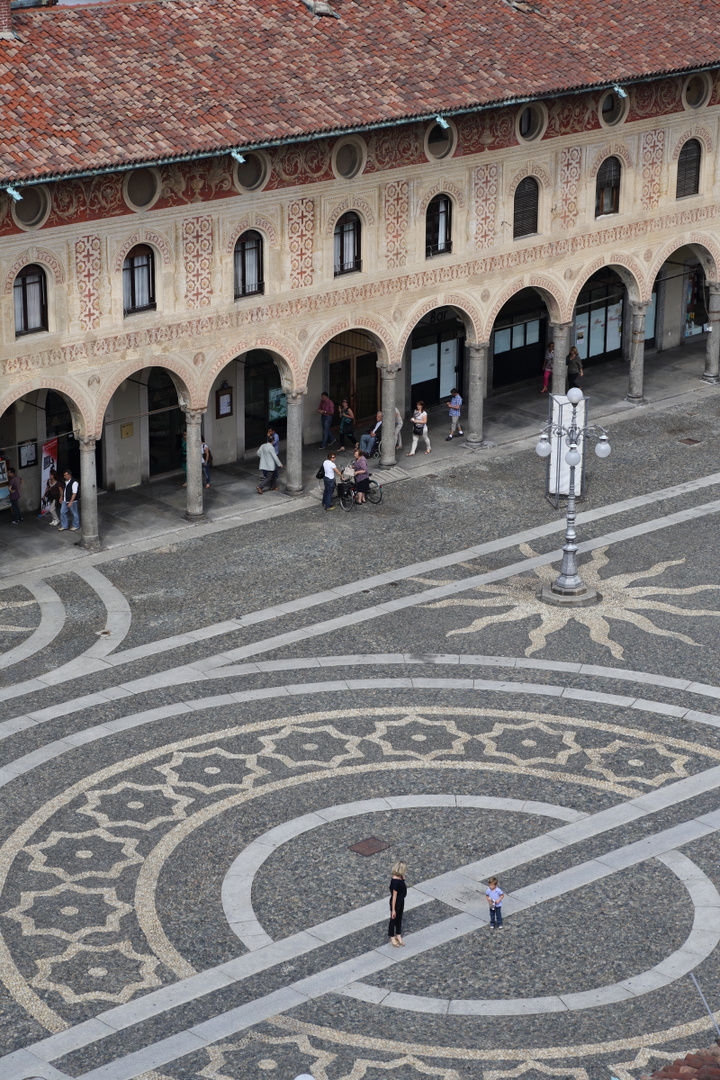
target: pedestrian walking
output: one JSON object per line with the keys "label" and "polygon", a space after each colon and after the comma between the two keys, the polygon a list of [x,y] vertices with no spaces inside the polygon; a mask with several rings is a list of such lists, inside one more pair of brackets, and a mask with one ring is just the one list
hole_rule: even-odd
{"label": "pedestrian walking", "polygon": [[354,413],[349,404],[348,399],[343,398],[341,402],[339,412],[340,416],[339,433],[339,452],[344,452],[346,448],[344,443],[348,442],[351,447],[355,444],[354,423],[355,418]]}
{"label": "pedestrian walking", "polygon": [[395,450],[402,449],[402,435],[403,419],[402,415],[396,406],[394,411],[395,419]]}
{"label": "pedestrian walking", "polygon": [[11,524],[19,524],[23,520],[19,508],[23,479],[17,475],[14,468],[8,467],[7,472],[9,483],[9,496],[12,515]]}
{"label": "pedestrian walking", "polygon": [[263,474],[263,479],[257,487],[258,493],[263,494],[267,489],[278,490],[277,486],[275,482],[276,471],[283,467],[273,445],[272,437],[268,436],[265,442],[258,449],[257,454],[260,460],[260,468]]}
{"label": "pedestrian walking", "polygon": [[407,886],[405,881],[406,871],[406,862],[398,861],[392,867],[390,883],[390,917],[388,931],[390,942],[393,946],[399,947],[405,944],[402,938],[402,922]]}
{"label": "pedestrian walking", "polygon": [[412,441],[411,450],[406,456],[415,456],[419,438],[423,438],[426,446],[425,454],[431,453],[431,444],[428,436],[427,421],[428,420],[423,401],[418,401],[414,412],[411,417],[412,433]]}
{"label": "pedestrian walking", "polygon": [[327,511],[335,509],[332,505],[332,499],[336,478],[342,481],[342,475],[335,464],[336,454],[333,452],[329,452],[321,467],[324,475],[324,487],[322,501],[323,508]]}
{"label": "pedestrian walking", "polygon": [[187,431],[186,429],[182,432],[180,445],[181,463],[182,468],[185,479],[182,485],[183,487],[187,487]]}
{"label": "pedestrian walking", "polygon": [[47,480],[45,492],[43,493],[42,502],[48,510],[44,511],[50,514],[49,523],[52,526],[60,526],[59,511],[59,505],[62,493],[58,474],[55,469],[51,469]]}
{"label": "pedestrian walking", "polygon": [[491,928],[503,929],[502,908],[502,902],[504,898],[504,894],[498,883],[497,877],[491,877],[486,888],[486,897],[489,907]]}
{"label": "pedestrian walking", "polygon": [[66,469],[63,474],[64,481],[62,489],[62,499],[60,509],[60,515],[61,523],[59,531],[68,531],[68,512],[72,517],[72,524],[69,531],[76,531],[80,528],[78,507],[79,489],[79,483],[73,476],[71,470]]}
{"label": "pedestrian walking", "polygon": [[578,379],[584,375],[582,364],[577,348],[572,346],[567,356],[566,361],[568,381],[568,388],[578,387]]}
{"label": "pedestrian walking", "polygon": [[212,455],[207,444],[203,441],[201,444],[202,466],[203,475],[205,482],[205,488],[207,489],[211,487],[210,478],[210,467],[212,463]]}
{"label": "pedestrian walking", "polygon": [[449,415],[451,427],[446,441],[451,441],[455,434],[462,436],[464,433],[460,426],[461,411],[463,400],[459,393],[458,389],[455,387],[451,389],[451,397],[449,403]]}
{"label": "pedestrian walking", "polygon": [[553,370],[555,350],[554,349],[554,341],[549,341],[545,354],[543,368],[543,385],[541,393],[548,393],[548,386]]}
{"label": "pedestrian walking", "polygon": [[[267,433],[268,440],[271,441],[276,454],[279,455],[280,438],[274,428],[269,427]],[[278,484],[279,473],[277,466],[274,471],[274,486]]]}
{"label": "pedestrian walking", "polygon": [[322,392],[319,407],[317,411],[321,415],[322,435],[322,442],[320,448],[325,449],[328,445],[332,445],[335,441],[331,436],[330,431],[334,414],[334,405],[327,392]]}

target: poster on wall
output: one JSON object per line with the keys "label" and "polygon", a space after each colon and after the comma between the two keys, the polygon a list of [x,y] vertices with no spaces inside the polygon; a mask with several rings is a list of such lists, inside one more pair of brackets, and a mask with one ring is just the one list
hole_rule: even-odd
{"label": "poster on wall", "polygon": [[7,469],[7,460],[0,458],[0,509],[10,509],[8,480]]}
{"label": "poster on wall", "polygon": [[42,445],[40,498],[45,491],[49,479],[50,471],[57,468],[58,452],[58,439],[55,438],[46,442]]}
{"label": "poster on wall", "polygon": [[287,404],[286,395],[282,388],[270,388],[268,391],[268,418],[270,423],[287,417]]}

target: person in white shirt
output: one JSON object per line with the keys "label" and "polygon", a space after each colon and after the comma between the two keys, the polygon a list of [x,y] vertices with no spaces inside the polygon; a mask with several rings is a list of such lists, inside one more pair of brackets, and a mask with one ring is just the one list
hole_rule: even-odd
{"label": "person in white shirt", "polygon": [[503,929],[502,910],[502,902],[504,898],[504,894],[498,883],[497,877],[491,877],[485,892],[490,911],[490,925],[494,928]]}
{"label": "person in white shirt", "polygon": [[342,480],[342,475],[335,465],[336,456],[334,452],[329,454],[323,463],[324,477],[324,487],[322,501],[323,508],[326,510],[333,510],[332,502],[332,498],[336,479]]}

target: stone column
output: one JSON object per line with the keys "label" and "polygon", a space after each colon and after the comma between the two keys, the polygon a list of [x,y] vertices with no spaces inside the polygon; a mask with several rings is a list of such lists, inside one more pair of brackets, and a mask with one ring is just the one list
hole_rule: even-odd
{"label": "stone column", "polygon": [[80,495],[81,545],[91,551],[97,551],[100,547],[98,519],[97,485],[96,468],[96,438],[82,436],[78,439],[80,446]]}
{"label": "stone column", "polygon": [[285,466],[286,494],[294,496],[301,495],[303,491],[302,462],[304,398],[308,388],[304,388],[300,390],[286,390],[287,414],[286,458]]}
{"label": "stone column", "polygon": [[570,340],[573,324],[569,323],[550,323],[550,336],[548,340],[554,341],[554,358],[551,387],[551,392],[555,395],[565,395],[567,378],[566,357],[570,350]]}
{"label": "stone column", "polygon": [[489,342],[466,345],[468,397],[466,422],[467,432],[464,445],[473,450],[480,449],[484,445],[483,411]]}
{"label": "stone column", "polygon": [[201,445],[201,421],[205,410],[198,410],[185,408],[186,432],[186,506],[185,519],[194,523],[204,521],[202,464]]}
{"label": "stone column", "polygon": [[630,302],[631,318],[630,364],[628,390],[626,400],[634,404],[643,404],[644,364],[645,318],[649,303],[642,303]]}
{"label": "stone column", "polygon": [[381,374],[381,405],[383,417],[383,425],[381,443],[381,455],[379,464],[381,468],[391,467],[396,464],[395,445],[396,373],[401,368],[398,364],[385,366],[378,363]]}
{"label": "stone column", "polygon": [[718,383],[720,374],[720,283],[708,283],[709,293],[709,305],[708,316],[710,331],[706,338],[706,347],[705,370],[703,376],[704,381],[714,384]]}

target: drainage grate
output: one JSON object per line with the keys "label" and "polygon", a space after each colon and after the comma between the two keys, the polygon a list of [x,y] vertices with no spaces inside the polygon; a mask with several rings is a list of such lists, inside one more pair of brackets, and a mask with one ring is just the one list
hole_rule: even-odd
{"label": "drainage grate", "polygon": [[679,442],[686,445],[696,445],[700,443],[700,440],[691,438],[687,438],[683,439],[680,439]]}
{"label": "drainage grate", "polygon": [[350,846],[348,849],[363,856],[370,856],[380,852],[389,848],[389,844],[373,836]]}

